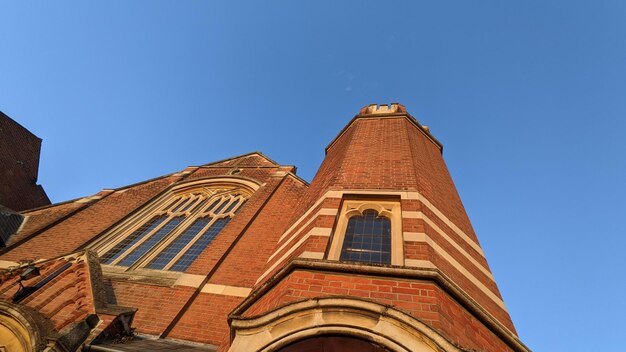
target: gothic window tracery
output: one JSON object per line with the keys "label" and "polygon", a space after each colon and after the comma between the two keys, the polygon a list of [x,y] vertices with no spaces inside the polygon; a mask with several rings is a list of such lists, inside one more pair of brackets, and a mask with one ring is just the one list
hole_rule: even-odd
{"label": "gothic window tracery", "polygon": [[176,191],[159,199],[110,234],[108,243],[98,245],[102,263],[116,266],[184,272],[211,243],[226,226],[249,197],[253,190],[235,185],[215,185],[189,188]]}

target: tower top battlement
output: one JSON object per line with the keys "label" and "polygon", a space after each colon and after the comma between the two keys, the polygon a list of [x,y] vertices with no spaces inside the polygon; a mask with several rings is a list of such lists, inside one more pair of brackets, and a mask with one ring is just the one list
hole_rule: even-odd
{"label": "tower top battlement", "polygon": [[371,104],[362,108],[359,113],[359,115],[384,114],[406,113],[407,111],[405,106],[401,104],[397,103],[392,103],[390,104]]}

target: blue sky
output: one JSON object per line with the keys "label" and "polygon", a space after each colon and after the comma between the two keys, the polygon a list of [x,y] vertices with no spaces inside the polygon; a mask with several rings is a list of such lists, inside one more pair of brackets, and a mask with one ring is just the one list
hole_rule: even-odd
{"label": "blue sky", "polygon": [[0,4],[0,109],[43,139],[39,181],[54,202],[76,198],[235,155],[259,150],[280,163],[298,165],[298,174],[310,182],[322,160],[324,147],[362,106],[372,103],[400,102],[444,144],[444,155],[522,340],[534,351],[622,351],[626,306],[626,262],[622,250],[626,245],[626,142],[626,2],[620,1],[350,1],[176,2],[172,1],[42,2],[5,1]]}

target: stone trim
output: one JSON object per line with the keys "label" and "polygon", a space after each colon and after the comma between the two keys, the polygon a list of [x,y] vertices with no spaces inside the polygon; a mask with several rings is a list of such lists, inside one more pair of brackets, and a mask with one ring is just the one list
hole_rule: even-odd
{"label": "stone trim", "polygon": [[176,281],[173,286],[182,286],[193,287],[195,288],[200,287],[205,277],[204,275],[188,274],[182,274]]}
{"label": "stone trim", "polygon": [[366,210],[372,209],[376,211],[381,215],[389,219],[391,223],[391,264],[400,266],[404,265],[404,260],[402,230],[402,218],[400,205],[400,201],[373,200],[344,200],[341,211],[328,252],[328,260],[339,260],[344,242],[346,230],[350,217],[360,215]]}
{"label": "stone trim", "polygon": [[[452,255],[450,254],[441,247],[429,236],[425,233],[409,232],[403,232],[404,242],[417,242],[426,243],[440,255],[453,265],[452,261],[456,262]],[[481,264],[477,262],[474,258],[444,233],[438,233],[451,244],[458,251],[475,266],[492,281],[496,282],[492,274],[492,273]]]}
{"label": "stone trim", "polygon": [[472,239],[455,224],[448,218],[426,198],[420,194],[419,196],[419,200],[436,215],[441,220],[456,233],[475,249],[480,255],[484,257],[484,254],[478,242]]}
{"label": "stone trim", "polygon": [[0,300],[0,350],[3,351],[7,348],[12,347],[6,351],[36,351],[43,350],[46,344],[44,339],[47,331],[42,331],[42,324],[45,324],[43,318],[40,318],[41,322],[37,322],[32,316],[19,305]]}
{"label": "stone trim", "polygon": [[[315,215],[311,216],[307,222],[300,227],[305,228],[309,225],[320,216],[335,216],[338,211],[337,209],[327,208],[321,208]],[[269,262],[279,253],[291,242],[302,232],[296,232],[288,239],[277,249],[274,252],[268,259],[267,262]],[[328,237],[330,234],[331,228],[327,228],[328,230]],[[327,229],[323,228],[316,227],[313,229]]]}
{"label": "stone trim", "polygon": [[420,279],[434,282],[448,294],[471,313],[488,328],[505,342],[515,352],[529,352],[530,350],[521,342],[517,336],[477,302],[448,277],[438,269],[418,268],[404,268],[381,266],[369,266],[320,260],[302,259],[294,259],[263,284],[255,289],[243,302],[232,311],[231,317],[240,316],[261,297],[292,272],[297,269],[332,272],[336,272],[352,274],[357,271],[362,275],[371,275],[389,278],[397,278]]}
{"label": "stone trim", "polygon": [[232,186],[235,185],[240,186],[242,185],[248,187],[252,193],[259,189],[261,185],[258,181],[248,178],[237,176],[230,176],[226,177],[220,177],[202,178],[202,179],[185,182],[172,187],[171,192],[176,193],[182,191],[180,190],[192,189],[196,187],[206,186],[215,187],[222,185]]}
{"label": "stone trim", "polygon": [[[294,230],[299,227],[300,223],[306,219],[310,219],[302,227],[306,227],[315,218],[320,215],[336,215],[337,209],[325,208],[321,209],[329,212],[323,214],[319,212],[310,218],[309,216],[315,208],[328,198],[342,198],[345,194],[356,195],[395,195],[400,196],[401,200],[418,200],[428,208],[443,222],[448,226],[479,254],[484,259],[484,254],[480,245],[466,234],[420,193],[416,191],[395,191],[373,190],[329,190],[324,194],[299,218],[287,229],[279,239],[279,243],[290,233]],[[444,232],[421,212],[417,212],[403,211],[403,217],[412,218],[422,218],[429,223],[430,226],[441,232]],[[294,233],[276,252],[280,252],[285,245],[296,237],[298,233]],[[274,253],[271,258],[278,253]],[[332,210],[336,212],[331,214]]]}
{"label": "stone trim", "polygon": [[251,293],[251,288],[231,286],[212,284],[207,284],[203,286],[201,292],[204,293],[208,293],[220,295],[242,297],[246,297]]}
{"label": "stone trim", "polygon": [[[145,267],[171,243],[181,236],[186,229],[196,220],[202,217],[211,216],[211,221],[202,228],[165,266],[163,270],[169,270],[204,233],[218,219],[226,216],[233,217],[235,211],[261,186],[257,183],[238,177],[215,177],[187,182],[175,186],[146,204],[135,214],[108,231],[92,244],[89,247],[97,251],[101,256],[109,252],[119,243],[149,221],[155,216],[165,216],[169,219],[164,221],[119,255],[109,264],[116,265],[123,260],[126,256],[134,251],[153,235],[169,223],[171,219],[182,217],[183,221],[157,244],[128,267],[123,267],[127,270],[134,270]],[[221,198],[226,202],[238,202],[236,206],[227,213],[213,214],[212,203],[205,200]],[[190,205],[193,211],[188,210]],[[234,196],[235,192],[240,195]]]}
{"label": "stone trim", "polygon": [[[502,309],[505,311],[507,311],[506,307],[502,299],[500,298],[461,265],[452,258],[443,258],[448,261],[450,264],[464,276],[481,291],[487,296]],[[427,260],[405,259],[405,266],[410,267],[424,268],[435,269],[439,268],[433,263]]]}
{"label": "stone trim", "polygon": [[0,269],[8,269],[16,267],[19,267],[21,264],[17,262],[2,260],[0,260]]}
{"label": "stone trim", "polygon": [[[292,231],[297,228],[301,221],[308,218],[309,220],[300,227],[306,227],[314,219],[321,215],[337,215],[337,209],[331,208],[323,208],[319,210],[319,211],[309,218],[308,215],[320,204],[327,198],[323,197],[317,202],[302,216],[288,229],[283,233],[279,239],[278,244]],[[291,236],[287,242],[291,241],[294,236]]]}
{"label": "stone trim", "polygon": [[[330,237],[332,229],[330,228],[316,227],[312,227],[309,231],[305,236],[305,238],[312,236],[326,237]],[[269,262],[279,253],[284,250],[287,244],[295,238],[295,236],[291,238],[280,247],[268,258],[267,262]],[[292,253],[303,241],[301,239],[284,254],[288,254],[287,255]],[[310,222],[306,225],[310,224]],[[285,256],[283,255],[281,258]]]}
{"label": "stone trim", "polygon": [[[418,200],[424,204],[456,233],[482,257],[484,258],[484,254],[478,243],[473,240],[456,226],[425,198],[419,192],[411,191],[391,191],[369,190],[332,190],[327,192],[322,196],[299,218],[287,229],[279,239],[279,244],[289,233],[294,232],[291,236],[280,245],[268,259],[268,263],[282,251],[301,234],[301,231],[297,231],[298,228],[305,228],[321,215],[336,215],[339,209],[329,208],[323,208],[311,216],[312,211],[328,198],[342,198],[345,194],[356,195],[389,195],[400,196],[400,200]],[[420,211],[402,211],[402,218],[409,218],[422,219],[445,239],[450,243],[492,280],[493,276],[488,269],[477,261],[454,240],[449,236],[429,218]],[[317,235],[309,232],[296,243],[256,280],[256,284],[261,281],[295,250],[311,235]],[[330,234],[331,228],[325,229]],[[392,230],[394,227],[399,228],[398,226],[392,226]],[[396,262],[401,262],[397,258]],[[306,220],[304,224],[301,223]]]}
{"label": "stone trim", "polygon": [[305,235],[297,242],[285,253],[270,266],[264,273],[260,275],[255,284],[257,284],[261,281],[296,250],[311,236],[330,237],[331,228],[322,228],[314,227]]}
{"label": "stone trim", "polygon": [[183,274],[179,272],[166,271],[140,268],[130,271],[125,267],[117,266],[113,265],[101,264],[104,279],[118,281],[122,281],[152,285],[168,287],[174,286],[176,282]]}
{"label": "stone trim", "polygon": [[434,269],[438,269],[433,263],[428,260],[409,259],[405,259],[405,266],[409,267],[422,268]]}
{"label": "stone trim", "polygon": [[247,297],[250,293],[252,288],[207,283],[203,287],[202,282],[206,276],[201,275],[191,274],[182,274],[176,281],[173,286],[182,286],[198,288],[199,287],[202,286],[201,290],[202,293],[209,293],[228,296]]}
{"label": "stone trim", "polygon": [[298,256],[299,258],[308,259],[323,259],[324,255],[324,252],[317,252],[305,251]]}
{"label": "stone trim", "polygon": [[415,351],[446,352],[458,352],[462,351],[433,329],[416,318],[390,307],[367,300],[341,296],[337,297],[312,299],[288,304],[258,317],[248,318],[231,315],[231,352],[248,351],[274,351],[291,343],[313,336],[325,334],[338,334],[358,337],[371,341],[394,351],[411,352]]}

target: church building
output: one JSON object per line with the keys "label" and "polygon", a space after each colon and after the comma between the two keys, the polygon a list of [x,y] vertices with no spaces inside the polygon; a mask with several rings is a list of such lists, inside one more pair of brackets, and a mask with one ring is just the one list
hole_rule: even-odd
{"label": "church building", "polygon": [[82,198],[25,210],[14,209],[20,221],[5,232],[0,253],[0,351],[163,351],[392,352],[530,351],[520,340],[442,156],[443,145],[400,104],[366,106],[328,143],[324,161],[310,184],[296,175],[295,166],[280,165],[259,151],[183,170],[117,189],[107,189]]}

